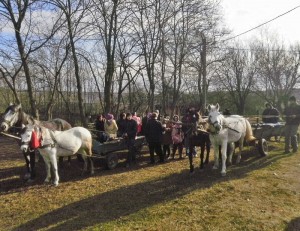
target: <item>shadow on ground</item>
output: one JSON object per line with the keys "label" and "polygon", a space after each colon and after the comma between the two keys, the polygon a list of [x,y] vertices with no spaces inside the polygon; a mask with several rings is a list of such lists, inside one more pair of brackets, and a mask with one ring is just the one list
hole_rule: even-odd
{"label": "shadow on ground", "polygon": [[[265,158],[253,157],[252,151],[243,154],[243,161],[240,166],[230,169],[226,177],[220,177],[220,172],[208,168],[203,172],[199,172],[198,167],[194,175],[190,175],[187,169],[179,173],[157,179],[147,182],[120,188],[91,197],[68,205],[50,212],[28,222],[14,229],[15,230],[36,230],[48,228],[46,230],[71,230],[75,227],[79,230],[84,228],[118,219],[118,218],[132,214],[138,211],[160,203],[170,201],[176,198],[179,198],[196,190],[208,188],[217,183],[224,182],[245,177],[251,171],[265,167],[287,156],[282,154],[265,157]],[[295,224],[299,225],[299,218],[296,222],[291,221],[291,227]]]}

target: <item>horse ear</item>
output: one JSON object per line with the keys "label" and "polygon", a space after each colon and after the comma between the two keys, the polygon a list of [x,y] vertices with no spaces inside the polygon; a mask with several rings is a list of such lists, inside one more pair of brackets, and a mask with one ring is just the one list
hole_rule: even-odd
{"label": "horse ear", "polygon": [[216,110],[219,111],[220,107],[218,103],[216,105]]}
{"label": "horse ear", "polygon": [[26,127],[23,123],[21,127],[22,127],[22,129]]}
{"label": "horse ear", "polygon": [[210,112],[211,109],[211,107],[210,103],[207,107],[207,108]]}

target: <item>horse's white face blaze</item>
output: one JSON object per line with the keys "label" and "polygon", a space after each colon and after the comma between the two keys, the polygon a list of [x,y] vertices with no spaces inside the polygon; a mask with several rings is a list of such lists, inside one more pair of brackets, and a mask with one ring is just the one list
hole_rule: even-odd
{"label": "horse's white face blaze", "polygon": [[31,141],[32,133],[34,129],[30,127],[25,127],[21,133],[21,148],[20,146],[21,151],[27,152],[29,148],[30,143]]}
{"label": "horse's white face blaze", "polygon": [[1,129],[6,132],[8,129],[18,121],[18,113],[17,113],[20,107],[20,105],[18,106],[9,106],[9,107],[6,112],[2,117],[3,121],[1,124]]}

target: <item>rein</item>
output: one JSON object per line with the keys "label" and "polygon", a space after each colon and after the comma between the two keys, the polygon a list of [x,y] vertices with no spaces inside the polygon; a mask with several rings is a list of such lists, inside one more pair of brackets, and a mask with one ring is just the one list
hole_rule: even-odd
{"label": "rein", "polygon": [[[233,131],[237,133],[241,133],[235,129],[234,129],[230,127],[226,124],[222,123],[223,124],[219,124],[221,125],[223,129],[228,129]],[[211,123],[213,122],[209,122],[210,125],[215,128],[214,125],[218,123],[218,121],[214,121],[216,122]],[[213,134],[217,134],[220,132],[210,132]]]}
{"label": "rein", "polygon": [[7,133],[1,132],[0,131],[1,134],[15,139],[21,140],[21,138]]}

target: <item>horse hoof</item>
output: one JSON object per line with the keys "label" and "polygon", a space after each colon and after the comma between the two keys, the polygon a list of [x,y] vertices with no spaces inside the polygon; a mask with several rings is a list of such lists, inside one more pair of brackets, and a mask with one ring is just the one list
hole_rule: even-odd
{"label": "horse hoof", "polygon": [[57,187],[58,186],[58,182],[52,184],[54,185],[52,186]]}
{"label": "horse hoof", "polygon": [[213,168],[214,169],[218,169],[219,167],[214,165]]}
{"label": "horse hoof", "polygon": [[28,183],[33,183],[34,181],[35,180],[30,178],[25,182]]}
{"label": "horse hoof", "polygon": [[26,173],[24,176],[24,180],[29,180],[31,175],[29,174],[31,173]]}
{"label": "horse hoof", "polygon": [[226,176],[226,172],[221,172],[221,176],[224,177]]}

